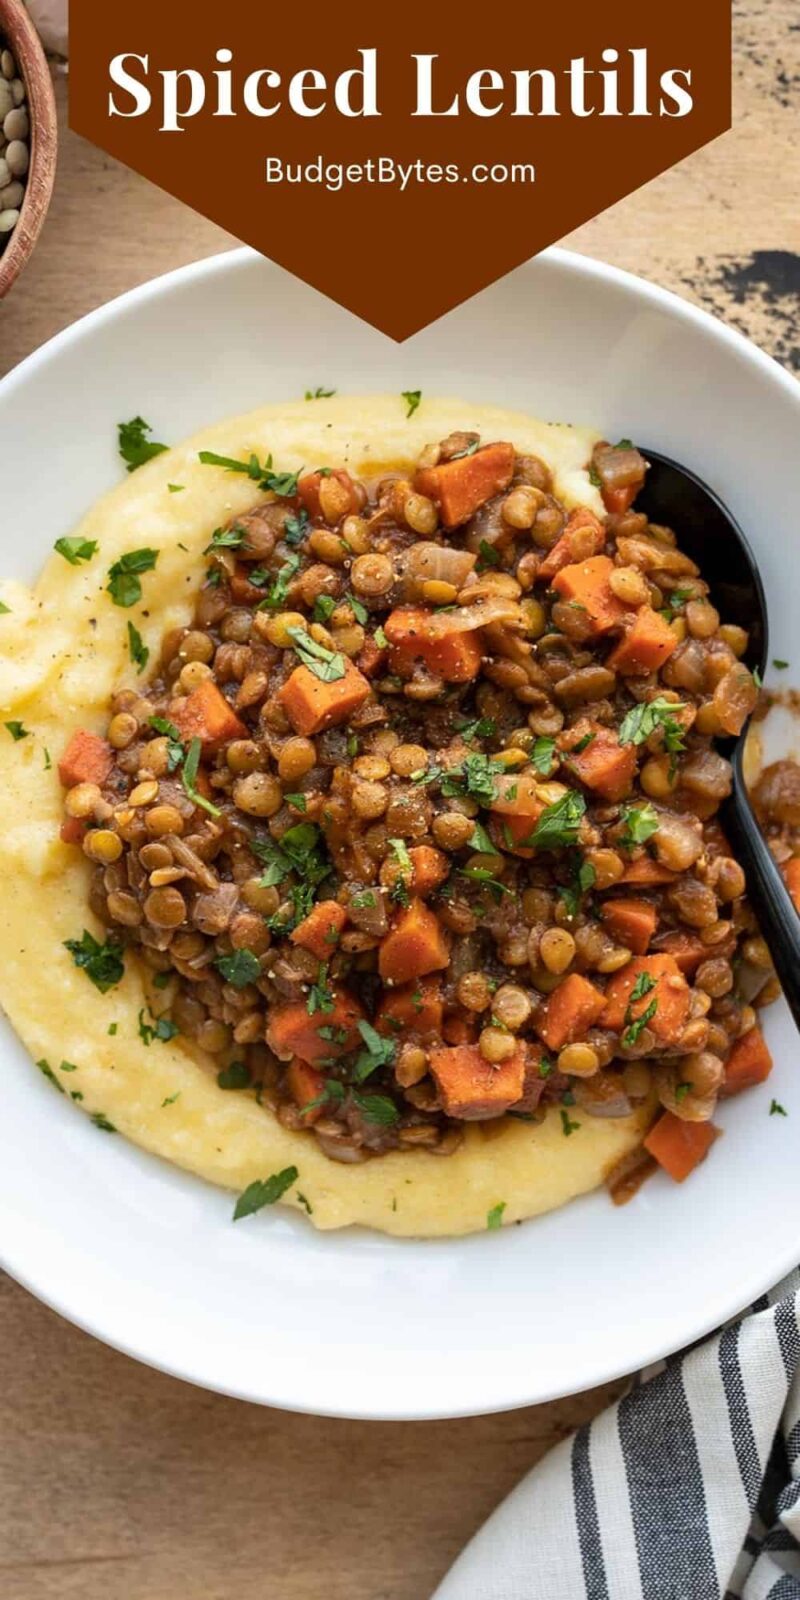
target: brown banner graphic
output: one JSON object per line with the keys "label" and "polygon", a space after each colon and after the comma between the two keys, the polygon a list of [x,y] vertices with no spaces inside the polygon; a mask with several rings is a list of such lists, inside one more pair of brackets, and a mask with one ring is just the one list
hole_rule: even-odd
{"label": "brown banner graphic", "polygon": [[644,8],[639,0],[558,6],[497,0],[481,14],[454,3],[409,3],[389,11],[370,5],[265,8],[240,0],[224,9],[199,0],[138,0],[134,8],[95,0],[71,0],[70,118],[73,129],[399,341],[725,131],[730,124],[731,0],[673,0],[669,7]]}

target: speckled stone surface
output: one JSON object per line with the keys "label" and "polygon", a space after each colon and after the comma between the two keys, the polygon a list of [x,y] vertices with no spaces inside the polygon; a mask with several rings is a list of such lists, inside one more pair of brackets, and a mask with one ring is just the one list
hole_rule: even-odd
{"label": "speckled stone surface", "polygon": [[[0,1275],[0,1592],[5,1600],[423,1600],[477,1525],[539,1456],[608,1401],[611,1389],[495,1417],[429,1424],[356,1424],[290,1416],[210,1395],[138,1366],[64,1323]],[[735,129],[569,237],[568,244],[662,283],[727,319],[800,374],[800,0],[736,0]],[[135,283],[233,244],[229,237],[65,130],[65,83],[58,83],[63,143],[54,203],[34,261],[0,313],[0,372],[8,369],[61,327]]]}

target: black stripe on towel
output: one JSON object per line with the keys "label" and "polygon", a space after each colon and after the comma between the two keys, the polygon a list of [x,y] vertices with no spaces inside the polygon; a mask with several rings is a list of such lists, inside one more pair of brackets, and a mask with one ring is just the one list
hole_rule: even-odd
{"label": "black stripe on towel", "polygon": [[571,1462],[573,1495],[587,1600],[609,1600],[590,1456],[589,1427],[583,1427],[576,1435],[573,1442]]}
{"label": "black stripe on towel", "polygon": [[768,1591],[768,1600],[800,1600],[800,1580],[788,1574],[784,1574]]}
{"label": "black stripe on towel", "polygon": [[692,1419],[684,1389],[681,1363],[675,1362],[654,1382],[623,1398],[618,1409],[619,1436],[625,1465],[643,1594],[650,1600],[711,1600],[719,1591],[708,1526],[704,1489]]}
{"label": "black stripe on towel", "polygon": [[791,1381],[794,1377],[800,1355],[800,1336],[795,1309],[794,1296],[789,1296],[775,1306],[774,1323],[787,1377]]}
{"label": "black stripe on towel", "polygon": [[738,1350],[740,1327],[727,1328],[721,1336],[719,1346],[719,1366],[728,1409],[730,1430],[743,1487],[750,1509],[755,1509],[761,1487],[762,1474],[743,1382]]}

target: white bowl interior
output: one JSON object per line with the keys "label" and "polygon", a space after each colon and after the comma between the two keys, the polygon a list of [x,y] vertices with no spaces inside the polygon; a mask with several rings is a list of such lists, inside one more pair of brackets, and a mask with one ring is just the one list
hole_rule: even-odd
{"label": "white bowl interior", "polygon": [[[725,1138],[684,1188],[657,1177],[621,1212],[600,1193],[538,1222],[466,1240],[400,1243],[358,1231],[318,1236],[303,1219],[276,1210],[233,1227],[231,1198],[94,1129],[36,1073],[7,1024],[0,1037],[3,1077],[0,1253],[8,1270],[64,1315],[126,1351],[187,1379],[252,1400],[316,1412],[366,1417],[432,1417],[501,1409],[575,1391],[632,1369],[704,1333],[795,1264],[798,1232],[791,1208],[800,1143],[795,1031],[784,1006],[770,1010],[766,1030],[778,1063],[770,1083],[721,1109]],[[558,250],[526,265],[400,347],[250,251],[238,251],[146,285],[67,331],[0,383],[0,437],[3,461],[2,570],[30,579],[53,543],[119,475],[114,424],[138,411],[162,438],[177,441],[214,420],[321,385],[357,393],[415,388],[501,403],[550,418],[594,424],[612,437],[628,434],[692,465],[726,499],[755,544],[769,598],[772,654],[793,661],[797,629],[800,387],[738,336],[657,288]],[[773,1094],[795,1115],[769,1117]]]}

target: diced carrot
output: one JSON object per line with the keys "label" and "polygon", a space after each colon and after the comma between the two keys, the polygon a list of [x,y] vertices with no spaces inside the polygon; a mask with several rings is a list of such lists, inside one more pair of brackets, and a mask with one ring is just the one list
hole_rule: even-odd
{"label": "diced carrot", "polygon": [[364,703],[371,693],[369,682],[351,662],[346,661],[344,677],[330,681],[323,681],[305,665],[296,667],[277,695],[296,731],[305,736],[313,735],[344,721]]}
{"label": "diced carrot", "polygon": [[476,1044],[463,1044],[452,1047],[439,1047],[430,1051],[430,1068],[438,1089],[443,1109],[448,1115],[463,1120],[481,1120],[502,1115],[519,1100],[523,1092],[526,1063],[525,1045],[518,1045],[514,1054],[498,1066],[491,1065],[483,1056]]}
{"label": "diced carrot", "polygon": [[693,976],[701,962],[708,959],[711,953],[708,946],[703,944],[698,934],[685,929],[674,929],[659,937],[658,944],[659,952],[670,955],[684,974],[689,977]]}
{"label": "diced carrot", "polygon": [[475,1014],[452,1013],[445,1017],[442,1027],[442,1037],[448,1044],[453,1046],[474,1043],[478,1034],[478,1023]]}
{"label": "diced carrot", "polygon": [[629,949],[636,955],[646,954],[658,922],[658,911],[651,902],[633,898],[607,899],[601,907],[601,917],[613,938],[621,945]]}
{"label": "diced carrot", "polygon": [[444,637],[432,632],[433,612],[420,607],[401,607],[393,610],[384,625],[384,632],[389,643],[389,665],[391,670],[408,675],[412,669],[415,660],[422,660],[431,670],[448,682],[471,682],[480,670],[484,649],[481,630],[455,632]]}
{"label": "diced carrot", "polygon": [[434,892],[445,880],[449,876],[450,866],[448,858],[442,851],[427,845],[419,845],[409,849],[409,857],[412,863],[413,871],[410,887],[412,893],[423,898]]}
{"label": "diced carrot", "polygon": [[626,609],[613,593],[609,584],[609,578],[614,569],[614,563],[608,556],[598,555],[581,562],[562,567],[553,578],[552,588],[564,600],[581,609],[591,626],[591,636],[599,636],[620,625],[626,615]]}
{"label": "diced carrot", "polygon": [[64,788],[71,788],[81,783],[91,783],[101,786],[108,778],[113,761],[113,753],[111,747],[105,739],[86,730],[80,729],[73,733],[58,763],[59,778]]}
{"label": "diced carrot", "polygon": [[340,991],[334,995],[333,1007],[328,1011],[319,1010],[310,1015],[305,1001],[291,1002],[278,1006],[270,1013],[266,1033],[267,1044],[280,1059],[285,1060],[295,1056],[312,1065],[318,1064],[328,1058],[337,1057],[358,1048],[362,1041],[356,1025],[363,1017],[363,1011],[357,1000],[345,991]]}
{"label": "diced carrot", "polygon": [[634,502],[641,487],[639,483],[613,488],[606,488],[601,492],[606,509],[610,515],[620,515],[627,511]]}
{"label": "diced carrot", "polygon": [[605,545],[606,531],[596,516],[587,507],[580,507],[572,512],[563,533],[551,548],[538,567],[535,582],[549,581],[566,566],[600,553]]}
{"label": "diced carrot", "polygon": [[618,883],[643,887],[665,885],[673,883],[679,874],[663,866],[647,855],[643,855],[627,865]]}
{"label": "diced carrot", "polygon": [[784,878],[796,910],[800,913],[800,857],[792,857],[782,868]]}
{"label": "diced carrot", "polygon": [[290,935],[291,941],[310,951],[322,962],[327,962],[334,952],[347,919],[346,911],[335,900],[326,900],[316,904],[309,913],[296,927]]}
{"label": "diced carrot", "polygon": [[610,654],[606,663],[609,668],[620,672],[624,675],[636,676],[658,671],[677,647],[679,641],[666,620],[648,605],[639,608],[629,629]]}
{"label": "diced carrot", "polygon": [[[293,1057],[286,1074],[287,1087],[297,1107],[301,1109],[320,1098],[325,1086],[325,1078],[318,1070],[298,1057]],[[314,1106],[303,1119],[305,1125],[309,1126],[325,1113],[326,1106],[322,1103]]]}
{"label": "diced carrot", "polygon": [[725,1065],[724,1095],[730,1096],[764,1081],[769,1075],[773,1066],[773,1059],[759,1026],[755,1026],[735,1041]]}
{"label": "diced carrot", "polygon": [[348,500],[342,494],[342,508],[340,517],[359,511],[359,502],[353,479],[345,469],[317,470],[303,475],[298,479],[297,492],[300,500],[311,518],[316,519],[322,515],[319,492],[323,478],[336,481],[347,493]]}
{"label": "diced carrot", "polygon": [[59,834],[61,841],[67,844],[81,844],[87,830],[87,823],[82,819],[70,817],[66,817],[60,825]]}
{"label": "diced carrot", "polygon": [[187,697],[172,701],[168,709],[167,715],[177,728],[181,739],[188,743],[199,736],[204,753],[212,753],[223,743],[247,737],[248,729],[239,718],[212,679],[207,677]]}
{"label": "diced carrot", "polygon": [[436,915],[419,899],[413,899],[408,907],[401,911],[394,926],[381,942],[378,959],[379,972],[383,982],[400,985],[431,972],[445,968],[449,962],[449,946],[443,930]]}
{"label": "diced carrot", "polygon": [[532,827],[532,820],[538,817],[544,808],[537,789],[537,780],[534,774],[527,770],[520,773],[497,774],[494,784],[494,796],[489,804],[492,811],[504,816],[526,818]]}
{"label": "diced carrot", "polygon": [[356,658],[356,665],[365,677],[372,678],[380,671],[386,659],[387,652],[385,647],[379,646],[372,634],[366,638],[364,645]]}
{"label": "diced carrot", "polygon": [[566,1044],[582,1038],[602,1013],[605,1003],[605,998],[602,992],[581,975],[574,973],[568,975],[551,993],[545,1005],[542,1020],[536,1024],[537,1030],[550,1049],[559,1050]]}
{"label": "diced carrot", "polygon": [[[592,726],[586,718],[575,725],[561,741],[566,765],[585,786],[609,801],[616,802],[629,793],[636,769],[636,752],[633,745],[623,746],[616,735],[610,729]],[[587,737],[591,740],[583,749],[577,749]]]}
{"label": "diced carrot", "polygon": [[377,1011],[376,1026],[379,1031],[395,1037],[413,1034],[418,1035],[437,1034],[441,1032],[443,1009],[440,979],[428,977],[402,988],[384,994]]}
{"label": "diced carrot", "polygon": [[453,528],[465,522],[492,496],[508,487],[513,474],[515,454],[513,443],[498,442],[490,444],[472,453],[440,464],[434,467],[418,469],[415,478],[415,488],[422,494],[434,500],[438,507],[442,521],[447,528]]}
{"label": "diced carrot", "polygon": [[[636,957],[611,977],[606,989],[606,1003],[600,1020],[602,1026],[622,1033],[655,1003],[655,1008],[646,1026],[663,1043],[674,1043],[679,1039],[687,1020],[690,1003],[690,993],[685,977],[669,954]],[[652,987],[633,1002],[631,996],[638,980],[645,976],[651,980]]]}
{"label": "diced carrot", "polygon": [[704,1158],[721,1131],[708,1122],[690,1122],[680,1119],[670,1112],[664,1112],[644,1139],[644,1147],[675,1182],[683,1182]]}

